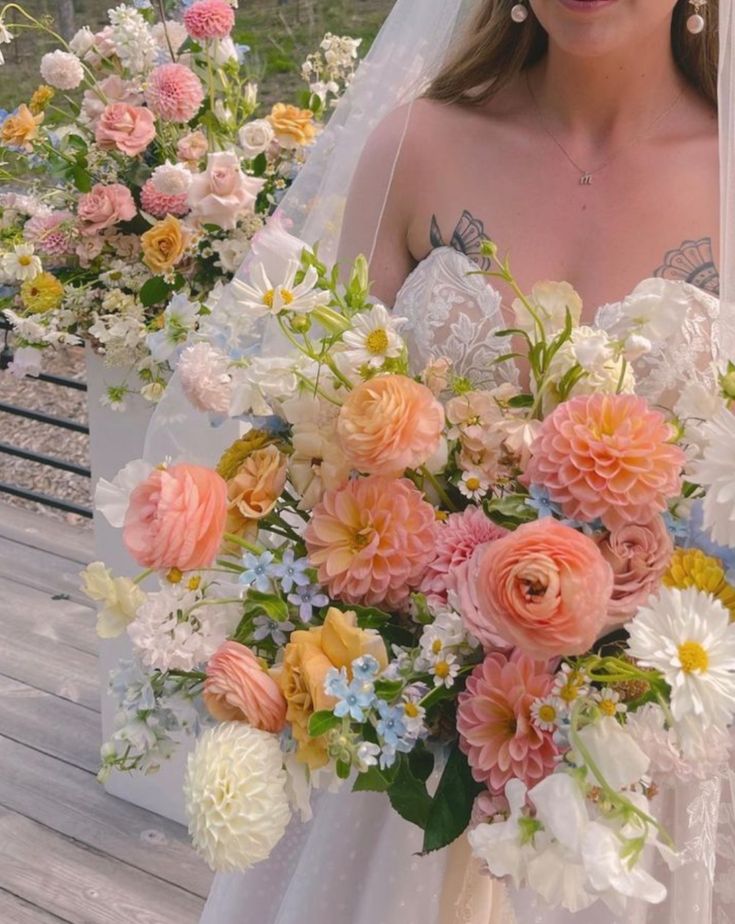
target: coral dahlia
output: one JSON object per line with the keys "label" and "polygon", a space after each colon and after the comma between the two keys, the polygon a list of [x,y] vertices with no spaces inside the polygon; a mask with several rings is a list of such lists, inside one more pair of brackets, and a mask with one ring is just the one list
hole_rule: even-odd
{"label": "coral dahlia", "polygon": [[184,25],[192,38],[200,40],[223,39],[228,37],[234,26],[235,19],[233,7],[225,0],[198,0],[185,11],[183,18]]}
{"label": "coral dahlia", "polygon": [[204,97],[204,90],[200,80],[192,70],[182,64],[168,63],[155,68],[150,74],[145,94],[146,102],[153,112],[164,120],[179,123],[187,123],[197,114]]}

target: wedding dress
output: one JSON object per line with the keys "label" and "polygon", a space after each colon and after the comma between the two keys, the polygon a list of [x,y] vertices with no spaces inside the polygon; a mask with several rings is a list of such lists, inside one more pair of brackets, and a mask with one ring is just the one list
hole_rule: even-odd
{"label": "wedding dress", "polygon": [[[718,814],[720,789],[730,789],[730,781],[712,780],[680,787],[663,812],[664,820],[691,863],[677,874],[665,905],[629,908],[623,918],[613,916],[600,902],[575,915],[550,909],[528,892],[515,893],[480,873],[464,838],[442,852],[419,858],[422,831],[398,817],[383,794],[351,793],[347,784],[339,793],[316,793],[314,820],[304,825],[296,818],[270,860],[244,873],[217,875],[201,924],[694,924],[688,903],[678,902],[702,876],[715,877],[715,844],[722,868],[716,878],[713,924],[735,922],[735,884],[730,874],[735,860],[735,819],[730,798],[724,793]],[[482,386],[515,380],[519,372],[510,364],[493,365],[493,361],[507,350],[507,341],[494,333],[507,326],[500,293],[481,276],[468,274],[477,267],[466,255],[446,246],[434,250],[409,276],[395,300],[394,313],[408,320],[402,331],[417,371],[432,357],[449,357],[457,373]],[[655,279],[644,281],[636,292],[659,293],[676,300],[681,311],[680,323],[636,365],[638,391],[655,404],[665,403],[681,383],[696,381],[713,388],[720,333],[718,300],[688,284]],[[626,323],[625,301],[598,308],[595,324],[615,333]]]}

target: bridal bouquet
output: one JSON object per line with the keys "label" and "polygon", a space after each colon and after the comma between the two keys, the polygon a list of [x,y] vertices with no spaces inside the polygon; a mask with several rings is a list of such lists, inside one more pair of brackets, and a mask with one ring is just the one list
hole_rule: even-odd
{"label": "bridal bouquet", "polygon": [[[82,27],[68,44],[15,2],[0,7],[0,50],[21,27],[49,32],[61,47],[43,55],[40,65],[41,84],[13,112],[0,114],[0,226],[0,286],[6,286],[0,305],[14,327],[18,346],[14,368],[19,373],[38,371],[43,348],[88,339],[109,365],[131,371],[123,384],[109,388],[105,402],[122,411],[126,394],[139,388],[146,399],[159,400],[169,375],[169,359],[197,327],[204,301],[232,277],[257,232],[294,178],[320,131],[320,122],[349,82],[356,63],[358,41],[329,35],[306,63],[304,108],[279,102],[265,117],[255,118],[258,86],[249,78],[248,49],[232,41],[236,1],[196,0],[185,7],[180,18],[156,17],[150,4],[121,5],[109,11],[109,24],[97,32]],[[23,17],[18,24],[3,24],[11,10]]]}
{"label": "bridal bouquet", "polygon": [[247,281],[233,281],[179,360],[178,383],[193,406],[219,424],[228,417],[240,420],[240,434],[212,469],[185,459],[133,463],[98,492],[98,506],[122,531],[129,552],[160,584],[151,591],[95,562],[84,575],[89,596],[102,602],[100,634],[128,633],[137,657],[114,675],[111,686],[120,701],[119,728],[103,751],[104,769],[152,769],[171,752],[178,731],[206,726],[188,763],[186,794],[193,843],[216,870],[242,869],[267,857],[284,833],[293,807],[308,819],[310,787],[338,784],[384,793],[397,813],[424,830],[424,851],[441,849],[468,830],[473,852],[493,875],[532,887],[551,904],[575,911],[601,899],[621,914],[629,897],[660,903],[667,891],[651,872],[651,854],[672,865],[681,859],[659,818],[657,793],[674,783],[716,775],[727,756],[727,729],[735,713],[735,586],[730,582],[735,561],[735,366],[726,369],[711,390],[689,382],[670,417],[639,395],[633,365],[655,349],[656,336],[677,313],[665,297],[638,299],[614,334],[582,325],[580,299],[568,284],[541,283],[525,296],[490,242],[484,251],[516,296],[507,350],[483,382],[468,381],[442,356],[417,370],[402,334],[405,322],[370,297],[365,262],[359,259],[347,283],[275,222],[255,241]]}

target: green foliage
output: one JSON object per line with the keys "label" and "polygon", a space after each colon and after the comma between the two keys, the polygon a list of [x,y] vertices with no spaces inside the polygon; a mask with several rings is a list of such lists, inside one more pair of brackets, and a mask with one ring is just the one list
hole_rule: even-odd
{"label": "green foliage", "polygon": [[473,804],[476,797],[484,787],[473,779],[466,757],[455,743],[450,754],[435,795],[430,807],[425,827],[424,852],[430,852],[443,848],[460,836],[469,825]]}

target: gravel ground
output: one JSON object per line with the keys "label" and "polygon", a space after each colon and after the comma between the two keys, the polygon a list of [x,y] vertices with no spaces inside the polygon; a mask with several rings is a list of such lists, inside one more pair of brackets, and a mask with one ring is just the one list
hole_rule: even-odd
{"label": "gravel ground", "polygon": [[[60,429],[0,411],[0,442],[41,453],[89,467],[89,440],[87,435]],[[0,402],[35,410],[85,423],[87,419],[86,392],[37,381],[32,378],[18,378],[7,372],[0,372]],[[0,452],[0,482],[36,491],[88,507],[91,503],[89,479],[5,454]],[[84,354],[81,348],[64,347],[54,353],[49,351],[44,359],[44,371],[83,381],[85,373]],[[41,504],[0,493],[0,502],[8,503],[91,530],[91,521],[77,515],[56,510]]]}

